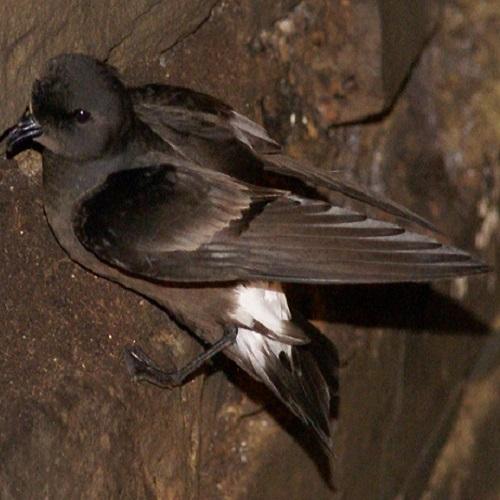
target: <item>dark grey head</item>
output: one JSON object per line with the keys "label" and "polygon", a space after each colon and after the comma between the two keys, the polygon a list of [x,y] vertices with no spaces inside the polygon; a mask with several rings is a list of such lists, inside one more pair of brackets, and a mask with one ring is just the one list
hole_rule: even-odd
{"label": "dark grey head", "polygon": [[28,136],[56,154],[68,159],[79,160],[93,159],[103,155],[119,142],[130,126],[132,118],[132,107],[123,84],[113,68],[89,56],[81,54],[64,54],[47,61],[40,78],[33,83],[30,107],[14,131],[11,143]]}

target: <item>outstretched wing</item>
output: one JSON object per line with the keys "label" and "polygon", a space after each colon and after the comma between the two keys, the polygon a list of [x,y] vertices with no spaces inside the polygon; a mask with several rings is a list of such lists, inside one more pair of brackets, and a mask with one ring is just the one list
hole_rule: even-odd
{"label": "outstretched wing", "polygon": [[320,283],[343,283],[417,281],[483,272],[485,268],[466,253],[451,247],[447,247],[428,237],[409,232],[397,225],[372,219],[360,213],[322,201],[302,198],[283,191],[260,188],[244,184],[224,174],[192,166],[158,165],[112,173],[100,188],[83,199],[75,213],[74,220],[75,233],[84,246],[102,260],[129,273],[153,280],[192,282],[210,282],[252,279]]}

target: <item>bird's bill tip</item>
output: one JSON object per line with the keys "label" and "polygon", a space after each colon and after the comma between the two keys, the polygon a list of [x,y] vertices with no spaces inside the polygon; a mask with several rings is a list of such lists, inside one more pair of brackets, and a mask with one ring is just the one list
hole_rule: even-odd
{"label": "bird's bill tip", "polygon": [[0,137],[0,142],[6,141],[5,153],[2,155],[7,159],[11,158],[23,150],[28,148],[32,140],[42,135],[43,131],[41,126],[32,113],[28,106],[16,125],[6,130]]}

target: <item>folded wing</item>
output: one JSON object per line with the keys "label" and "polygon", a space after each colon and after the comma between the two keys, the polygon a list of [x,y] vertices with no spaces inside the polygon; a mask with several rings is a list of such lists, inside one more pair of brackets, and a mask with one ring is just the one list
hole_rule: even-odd
{"label": "folded wing", "polygon": [[[135,111],[142,120],[175,149],[191,159],[193,155],[192,148],[182,139],[187,136],[196,137],[211,143],[219,143],[221,147],[227,147],[228,141],[236,141],[240,144],[242,158],[250,152],[255,158],[255,169],[260,168],[267,173],[293,179],[313,189],[337,206],[343,206],[365,214],[374,218],[380,218],[408,223],[435,231],[434,227],[426,220],[399,204],[372,193],[350,181],[340,174],[318,169],[304,161],[298,161],[284,154],[280,145],[272,139],[264,128],[248,118],[238,113],[221,101],[211,96],[185,88],[163,85],[150,85],[131,89]],[[203,153],[210,156],[211,152],[208,147]],[[219,167],[222,172],[228,166],[220,164]],[[237,172],[236,168],[231,168],[232,173]],[[223,163],[224,159],[218,158],[219,163]],[[197,141],[195,149],[201,146]]]}
{"label": "folded wing", "polygon": [[483,272],[485,267],[466,253],[425,236],[405,230],[402,226],[373,219],[344,207],[336,207],[327,202],[300,197],[285,191],[266,189],[244,184],[224,174],[196,167],[164,164],[122,171],[111,175],[99,189],[83,199],[74,216],[74,229],[83,245],[101,259],[129,273],[154,280],[192,282],[210,282],[255,279],[317,283],[359,283],[421,281]]}

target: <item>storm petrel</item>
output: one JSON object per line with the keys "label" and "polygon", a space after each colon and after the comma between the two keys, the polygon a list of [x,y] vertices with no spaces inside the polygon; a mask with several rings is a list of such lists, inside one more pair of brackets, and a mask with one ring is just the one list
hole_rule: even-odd
{"label": "storm petrel", "polygon": [[465,252],[443,244],[429,233],[430,225],[417,215],[394,203],[371,194],[334,174],[288,157],[263,128],[215,98],[186,88],[165,85],[125,86],[114,68],[84,54],[64,54],[49,60],[33,87],[29,106],[19,122],[7,133],[7,153],[13,154],[33,140],[43,146],[43,179],[46,216],[58,241],[73,260],[89,270],[152,299],[208,345],[207,350],[182,369],[172,372],[161,370],[137,345],[126,350],[127,367],[138,378],[169,387],[181,384],[185,377],[220,350],[256,379],[264,383],[299,418],[314,429],[325,447],[331,448],[329,410],[335,394],[335,352],[328,342],[322,342],[313,326],[290,310],[281,282],[318,284],[416,282],[481,273],[488,268]]}

